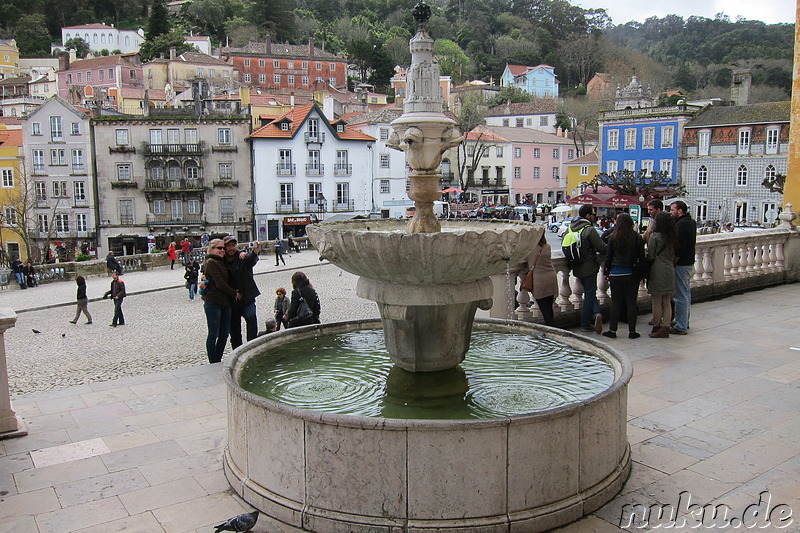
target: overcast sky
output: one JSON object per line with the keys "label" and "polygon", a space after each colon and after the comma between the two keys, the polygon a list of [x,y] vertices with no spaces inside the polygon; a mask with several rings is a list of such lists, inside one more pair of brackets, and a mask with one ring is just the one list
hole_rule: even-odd
{"label": "overcast sky", "polygon": [[791,23],[795,22],[796,4],[795,0],[700,0],[643,1],[639,0],[573,0],[573,3],[585,8],[606,8],[609,15],[616,26],[633,20],[641,22],[652,16],[662,17],[669,14],[676,14],[686,18],[693,15],[713,18],[718,13],[722,12],[729,16],[733,22],[739,15],[749,20],[760,20],[766,23]]}

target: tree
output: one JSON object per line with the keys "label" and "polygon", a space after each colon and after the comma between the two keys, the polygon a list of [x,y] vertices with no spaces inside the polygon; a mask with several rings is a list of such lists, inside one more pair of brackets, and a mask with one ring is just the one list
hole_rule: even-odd
{"label": "tree", "polygon": [[632,196],[642,196],[646,199],[652,197],[662,197],[668,195],[685,195],[685,188],[681,185],[675,185],[666,171],[657,172],[653,171],[649,172],[645,169],[634,171],[624,169],[610,173],[599,173],[591,181],[581,183],[581,185],[592,189],[596,193],[601,186],[609,187],[618,194]]}
{"label": "tree", "polygon": [[493,145],[492,141],[494,137],[489,130],[485,128],[485,119],[481,110],[480,97],[473,93],[465,96],[462,101],[459,119],[459,128],[465,140],[457,146],[457,169],[460,188],[466,191],[475,186],[475,172],[479,166],[484,153]]}
{"label": "tree", "polygon": [[242,17],[236,16],[224,22],[225,33],[227,37],[228,45],[232,47],[242,47],[248,44],[249,40],[256,40],[258,37],[258,27],[254,24]]}
{"label": "tree", "polygon": [[169,21],[167,9],[162,0],[153,0],[145,32],[145,41],[153,42],[157,37],[171,32],[171,26]]}
{"label": "tree", "polygon": [[291,41],[294,37],[296,33],[296,27],[294,14],[295,0],[251,0],[249,11],[249,19],[255,23],[261,28],[274,36],[276,41],[280,42]]}
{"label": "tree", "polygon": [[497,94],[497,95],[490,100],[488,104],[490,108],[510,102],[512,103],[529,102],[533,100],[533,95],[516,86],[503,86]]}
{"label": "tree", "polygon": [[153,40],[145,40],[142,44],[140,48],[139,54],[143,61],[147,61],[159,57],[169,57],[170,49],[175,48],[177,56],[186,52],[197,52],[198,50],[193,46],[186,43],[184,33],[176,30],[169,33],[160,35]]}
{"label": "tree", "polygon": [[593,99],[582,97],[584,98],[564,98],[563,103],[560,105],[556,115],[556,126],[565,131],[569,131],[572,135],[574,145],[578,156],[582,155],[586,153],[586,143],[587,139],[592,132],[597,132],[598,128],[598,123],[599,103]]}
{"label": "tree", "polygon": [[777,173],[773,175],[767,175],[762,182],[762,186],[768,189],[770,192],[783,194],[786,179],[786,175]]}
{"label": "tree", "polygon": [[394,73],[394,64],[383,46],[379,44],[373,48],[371,60],[371,72],[368,79],[369,83],[380,89],[385,91],[390,88],[390,80]]}
{"label": "tree", "polygon": [[19,18],[16,25],[16,36],[17,44],[21,57],[45,57],[50,55],[50,36],[47,27],[47,20],[45,16],[41,14],[26,14]]}
{"label": "tree", "polygon": [[434,59],[439,65],[441,74],[451,76],[456,84],[462,83],[466,78],[469,72],[470,60],[458,44],[448,39],[439,39],[434,42]]}
{"label": "tree", "polygon": [[[68,40],[64,43],[65,49],[68,50],[74,49],[78,58],[85,58],[90,51],[90,46],[83,38],[79,37],[75,37]],[[104,55],[108,55],[107,53]]]}

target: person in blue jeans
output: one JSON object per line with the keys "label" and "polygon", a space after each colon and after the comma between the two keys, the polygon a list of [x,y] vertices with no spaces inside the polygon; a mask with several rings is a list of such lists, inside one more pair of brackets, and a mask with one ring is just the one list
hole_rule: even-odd
{"label": "person in blue jeans", "polygon": [[230,333],[231,347],[235,349],[243,344],[241,320],[245,319],[246,329],[246,340],[250,341],[258,336],[258,324],[256,312],[256,298],[261,294],[254,279],[253,268],[258,261],[261,250],[261,243],[257,243],[250,252],[239,251],[236,237],[229,235],[223,238],[226,255],[226,264],[230,272],[231,285],[242,295],[241,299],[233,302],[231,306],[231,320]]}
{"label": "person in blue jeans", "polygon": [[677,236],[677,248],[675,254],[675,291],[674,295],[675,307],[675,321],[670,330],[670,334],[683,335],[688,335],[691,298],[691,280],[695,259],[695,251],[697,231],[697,225],[688,212],[688,207],[685,202],[679,200],[670,205],[670,214],[675,220]]}
{"label": "person in blue jeans", "polygon": [[571,265],[573,275],[579,279],[584,290],[583,295],[583,303],[581,315],[581,331],[594,331],[602,334],[602,316],[597,296],[597,279],[600,268],[600,261],[597,254],[606,254],[606,244],[602,240],[594,227],[597,216],[593,205],[581,205],[578,216],[570,225],[570,230],[581,233],[581,250],[583,259],[580,263]]}
{"label": "person in blue jeans", "polygon": [[209,244],[206,259],[203,266],[204,279],[200,286],[205,292],[202,296],[207,323],[208,331],[206,342],[206,347],[209,363],[217,363],[221,362],[229,334],[231,318],[231,305],[234,300],[242,300],[242,294],[234,289],[230,283],[230,273],[225,263],[225,246],[222,239],[213,239]]}

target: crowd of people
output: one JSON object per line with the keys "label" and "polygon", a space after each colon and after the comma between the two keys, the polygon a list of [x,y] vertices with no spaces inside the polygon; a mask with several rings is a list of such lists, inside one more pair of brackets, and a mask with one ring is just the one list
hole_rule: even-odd
{"label": "crowd of people", "polygon": [[[689,213],[688,206],[682,201],[674,201],[666,212],[662,200],[651,200],[646,207],[652,221],[641,236],[629,214],[621,212],[600,234],[596,209],[590,205],[581,206],[578,216],[570,223],[569,231],[580,235],[581,260],[570,260],[569,268],[583,286],[583,302],[581,310],[580,329],[586,332],[593,331],[608,338],[616,338],[620,321],[626,321],[628,329],[628,337],[632,340],[641,336],[637,329],[637,297],[641,280],[645,281],[652,303],[653,315],[649,337],[658,338],[688,334],[691,302],[691,277],[695,256],[697,225]],[[553,301],[558,292],[555,272],[550,256],[549,246],[544,237],[527,259],[528,268],[533,272],[533,296],[546,324],[553,325]],[[603,318],[597,296],[597,282],[602,262],[602,273],[611,289],[611,306],[608,330],[603,331]]]}

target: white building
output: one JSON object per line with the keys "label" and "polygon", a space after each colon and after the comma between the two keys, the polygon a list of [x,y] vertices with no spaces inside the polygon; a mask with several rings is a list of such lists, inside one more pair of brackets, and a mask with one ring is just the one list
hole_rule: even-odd
{"label": "white building", "polygon": [[348,126],[341,120],[329,121],[316,104],[295,107],[251,134],[254,186],[254,208],[259,241],[292,235],[305,235],[305,226],[317,220],[343,219],[370,212],[371,161],[375,138]]}
{"label": "white building", "polygon": [[552,134],[559,133],[556,124],[556,117],[558,109],[558,100],[551,98],[539,98],[530,102],[512,103],[503,104],[489,109],[485,116],[487,126],[496,126],[526,128]]}
{"label": "white building", "polygon": [[145,39],[143,30],[118,30],[113,25],[109,26],[101,23],[90,24],[66,27],[62,27],[62,44],[73,38],[81,37],[89,45],[91,52],[99,52],[105,49],[112,53],[117,49],[123,54],[130,53],[138,53],[140,46]]}

